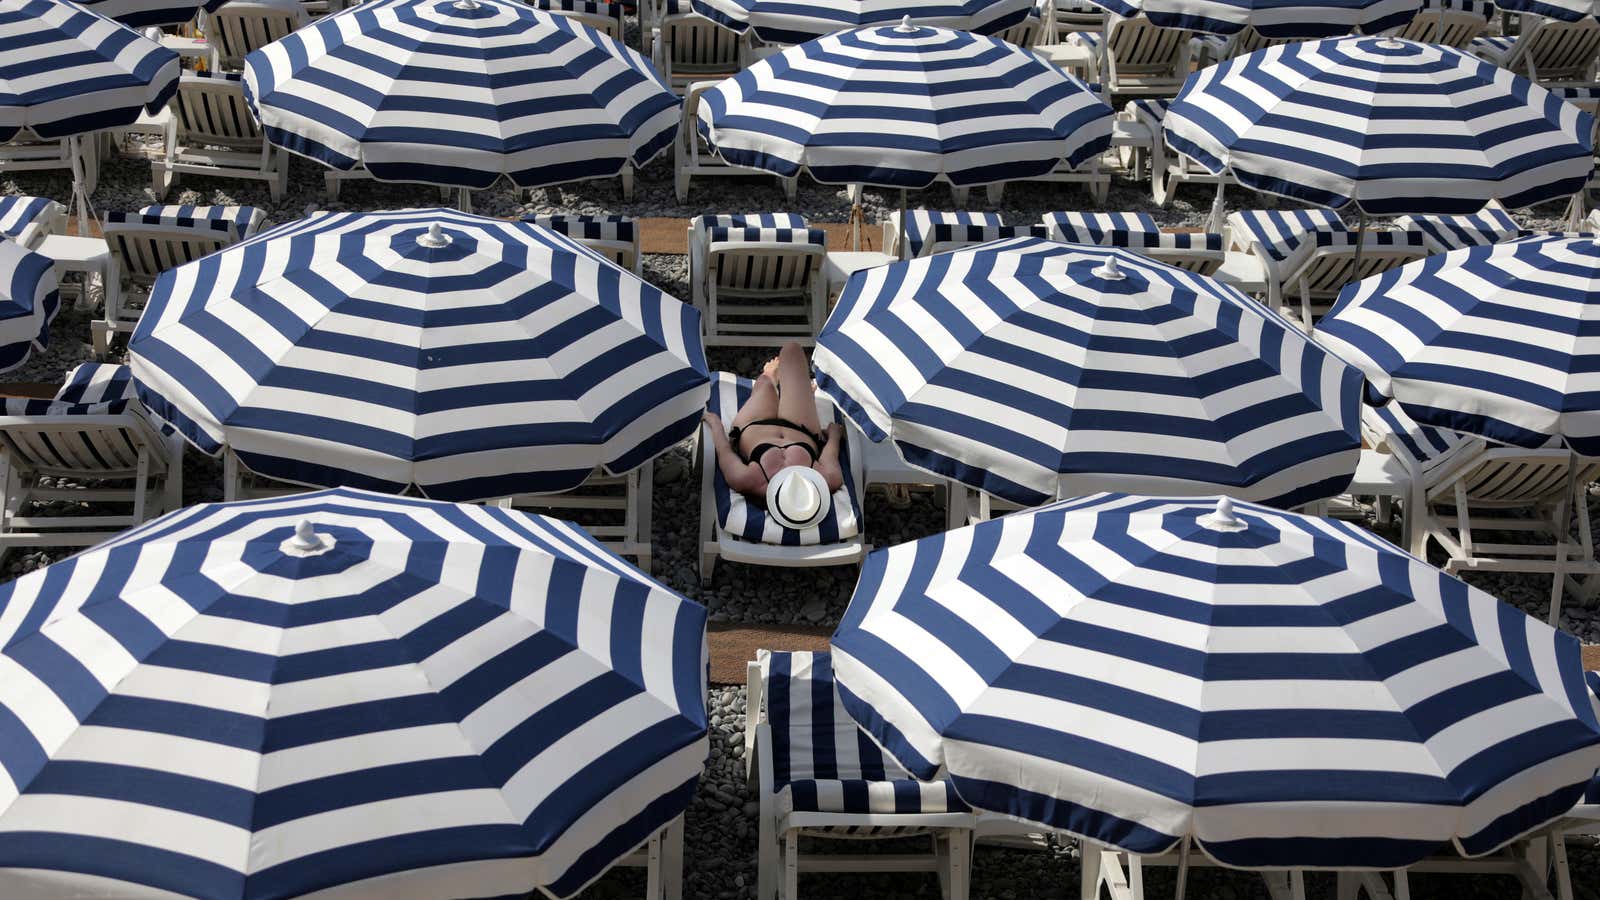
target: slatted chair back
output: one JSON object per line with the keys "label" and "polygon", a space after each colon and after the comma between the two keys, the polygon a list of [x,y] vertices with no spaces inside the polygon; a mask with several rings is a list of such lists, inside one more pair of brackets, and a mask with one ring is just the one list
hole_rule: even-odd
{"label": "slatted chair back", "polygon": [[1441,0],[1425,0],[1421,10],[1396,36],[1400,38],[1417,42],[1440,44],[1464,50],[1475,39],[1482,35],[1491,19],[1495,8],[1492,0]]}
{"label": "slatted chair back", "polygon": [[623,7],[621,3],[601,2],[597,0],[537,0],[532,4],[536,8],[580,22],[620,41],[623,35]]}
{"label": "slatted chair back", "polygon": [[239,150],[260,150],[264,139],[260,126],[247,105],[240,74],[235,73],[186,72],[181,78],[173,109],[179,142],[188,144],[224,147]]}
{"label": "slatted chair back", "polygon": [[672,89],[682,91],[695,81],[725,78],[737,73],[741,67],[741,36],[691,11],[686,1],[672,0],[660,21],[657,41],[658,65]]}
{"label": "slatted chair back", "polygon": [[208,15],[210,29],[207,35],[212,44],[212,71],[231,72],[242,70],[245,55],[281,39],[310,23],[310,17],[298,0],[233,0]]}
{"label": "slatted chair back", "polygon": [[1600,51],[1600,23],[1591,17],[1577,22],[1568,22],[1538,18],[1515,39],[1501,66],[1540,82],[1590,81],[1595,69],[1596,58]]}
{"label": "slatted chair back", "polygon": [[1377,275],[1428,255],[1422,235],[1416,232],[1369,230],[1360,234],[1352,231],[1316,232],[1314,240],[1306,240],[1285,263],[1285,272],[1281,290],[1285,297],[1299,296],[1302,324],[1308,330],[1316,317],[1327,311],[1345,285]]}
{"label": "slatted chair back", "polygon": [[550,229],[584,245],[625,269],[638,273],[641,267],[640,236],[634,220],[630,217],[618,215],[533,215],[522,220]]}
{"label": "slatted chair back", "polygon": [[1108,72],[1101,75],[1110,93],[1117,94],[1135,91],[1142,93],[1170,93],[1175,95],[1189,74],[1189,43],[1192,33],[1179,29],[1160,28],[1142,16],[1131,18],[1113,18],[1105,37]]}
{"label": "slatted chair back", "polygon": [[122,275],[137,287],[149,287],[163,271],[213,253],[252,233],[259,224],[259,217],[252,207],[206,207],[154,206],[135,213],[115,211],[107,214],[103,223],[103,234]]}

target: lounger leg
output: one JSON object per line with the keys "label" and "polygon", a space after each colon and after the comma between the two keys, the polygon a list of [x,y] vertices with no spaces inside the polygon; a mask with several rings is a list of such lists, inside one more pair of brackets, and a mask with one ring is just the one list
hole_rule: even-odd
{"label": "lounger leg", "polygon": [[[1555,871],[1558,900],[1573,900],[1574,896],[1569,868],[1564,834],[1557,832],[1551,835],[1551,847]],[[1408,898],[1400,898],[1400,900],[1408,900]]]}
{"label": "lounger leg", "polygon": [[1101,846],[1085,841],[1080,841],[1080,900],[1098,900],[1101,865]]}
{"label": "lounger leg", "polygon": [[638,567],[647,574],[651,574],[653,555],[653,461],[641,467],[629,476],[630,484],[633,488],[636,523],[633,537],[640,549],[637,555]]}
{"label": "lounger leg", "polygon": [[780,863],[780,858],[778,839],[771,816],[764,810],[758,822],[758,879],[756,900],[775,900],[778,889],[778,870]]}
{"label": "lounger leg", "polygon": [[626,164],[620,173],[621,181],[621,187],[623,200],[631,202],[634,196],[634,182],[635,176],[633,163]]}
{"label": "lounger leg", "polygon": [[240,472],[236,456],[230,448],[224,450],[224,501],[230,502],[240,499]]}
{"label": "lounger leg", "polygon": [[132,521],[135,525],[144,522],[147,506],[147,497],[149,489],[149,476],[150,464],[148,447],[141,447],[138,453],[134,486]]}
{"label": "lounger leg", "polygon": [[783,867],[784,887],[783,900],[798,900],[798,830],[791,829],[786,835],[784,840]]}
{"label": "lounger leg", "polygon": [[950,832],[949,841],[949,900],[968,900],[970,892],[970,874],[972,843],[972,832],[965,829],[955,829]]}
{"label": "lounger leg", "polygon": [[647,879],[646,896],[652,900],[662,900],[661,871],[661,832],[657,832],[650,837],[647,843]]}

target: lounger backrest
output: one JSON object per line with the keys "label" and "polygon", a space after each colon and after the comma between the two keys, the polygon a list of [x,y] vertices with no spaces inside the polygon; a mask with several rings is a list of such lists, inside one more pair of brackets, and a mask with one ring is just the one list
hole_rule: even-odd
{"label": "lounger backrest", "polygon": [[1520,230],[1518,224],[1498,201],[1493,201],[1478,213],[1467,215],[1439,216],[1404,216],[1396,221],[1396,226],[1404,230],[1421,234],[1425,244],[1431,252],[1440,253],[1467,247],[1489,245],[1516,236]]}
{"label": "lounger backrest", "polygon": [[55,201],[47,198],[24,196],[0,196],[0,236],[31,249],[54,228],[56,222],[63,212],[63,207]]}
{"label": "lounger backrest", "polygon": [[820,277],[821,264],[826,254],[826,235],[821,229],[755,228],[719,228],[709,231],[707,262],[711,280],[723,296],[797,296],[805,294],[815,278]]}
{"label": "lounger backrest", "polygon": [[708,74],[732,74],[740,68],[740,35],[690,10],[686,2],[680,6],[673,2],[661,22],[661,39],[668,49],[670,66],[675,77]]}
{"label": "lounger backrest", "polygon": [[[134,398],[115,398],[131,391],[131,379],[117,379],[115,370],[127,371],[125,366],[90,364],[78,368],[54,400],[7,399],[0,413],[0,435],[11,462],[41,475],[111,476],[135,473],[141,451],[156,446],[157,434]],[[165,472],[165,456],[159,452],[146,455],[151,475]],[[72,396],[87,398],[84,402],[70,402]]]}
{"label": "lounger backrest", "polygon": [[1525,24],[1523,32],[1516,40],[1504,67],[1520,74],[1531,73],[1542,81],[1570,81],[1587,79],[1593,71],[1597,55],[1600,51],[1600,25],[1591,16],[1577,22],[1567,22],[1528,16],[1523,21],[1533,20],[1531,26]]}
{"label": "lounger backrest", "polygon": [[1214,232],[1112,232],[1102,245],[1122,247],[1172,266],[1205,275],[1212,275],[1226,260],[1225,238],[1222,234]]}
{"label": "lounger backrest", "polygon": [[636,269],[639,256],[639,237],[635,222],[631,217],[619,215],[527,215],[522,220],[553,230],[589,247],[620,266],[631,271]]}
{"label": "lounger backrest", "polygon": [[1425,43],[1434,43],[1464,49],[1485,30],[1492,17],[1495,7],[1492,0],[1426,0],[1417,14],[1396,36],[1400,38]]}
{"label": "lounger backrest", "polygon": [[261,130],[247,104],[240,75],[236,73],[185,72],[181,78],[173,109],[180,142],[198,145],[212,145],[235,149],[261,149],[263,138]]}
{"label": "lounger backrest", "polygon": [[1031,48],[1038,44],[1043,25],[1043,19],[1036,7],[1022,20],[994,34],[993,36],[1014,45],[1025,48]]}
{"label": "lounger backrest", "polygon": [[875,780],[906,779],[911,775],[881,749],[845,710],[835,687],[830,652],[784,652],[759,650],[756,657],[762,671],[765,718],[772,731],[772,782],[776,790],[794,782],[821,779]]}
{"label": "lounger backrest", "polygon": [[1094,213],[1072,211],[1048,212],[1043,217],[1041,223],[1049,230],[1051,239],[1068,243],[1103,245],[1107,236],[1114,232],[1129,233],[1159,233],[1160,227],[1149,213],[1135,212]]}
{"label": "lounger backrest", "polygon": [[1409,469],[1425,475],[1434,470],[1452,465],[1459,459],[1482,450],[1485,446],[1483,439],[1447,429],[1419,424],[1408,415],[1396,400],[1379,407],[1363,406],[1361,421],[1364,439],[1372,446],[1400,457]]}
{"label": "lounger backrest", "polygon": [[225,71],[241,69],[246,55],[284,37],[310,22],[310,18],[298,0],[232,0],[209,15],[210,29],[208,35],[216,50],[219,65]]}
{"label": "lounger backrest", "polygon": [[[1413,232],[1368,230],[1361,238],[1354,232],[1317,232],[1314,242],[1306,239],[1285,263],[1286,276],[1283,289],[1286,296],[1292,296],[1303,285],[1315,298],[1334,297],[1346,284],[1364,279],[1428,255],[1421,233]],[[1361,244],[1357,266],[1357,242]]]}
{"label": "lounger backrest", "polygon": [[124,276],[137,285],[148,286],[165,270],[199,259],[230,245],[240,238],[235,223],[226,220],[161,214],[111,212],[107,214],[103,229],[105,239]]}
{"label": "lounger backrest", "polygon": [[1184,30],[1158,27],[1142,16],[1131,18],[1112,17],[1105,39],[1107,43],[1107,54],[1114,72],[1120,77],[1178,76],[1188,61],[1188,43],[1192,34]]}

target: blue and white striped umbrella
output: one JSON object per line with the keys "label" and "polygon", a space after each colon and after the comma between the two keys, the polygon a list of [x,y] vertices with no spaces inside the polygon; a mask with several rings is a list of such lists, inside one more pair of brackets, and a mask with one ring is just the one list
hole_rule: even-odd
{"label": "blue and white striped umbrella", "polygon": [[709,381],[697,312],[573,241],[538,226],[436,209],[371,214],[325,213],[279,227],[161,275],[129,347],[142,401],[207,453],[229,447],[248,468],[263,475],[315,486],[351,485],[396,492],[414,486],[430,497],[465,500],[574,489],[598,466],[616,475],[630,471],[694,432],[705,405]]}
{"label": "blue and white striped umbrella", "polygon": [[1364,37],[1278,45],[1191,74],[1164,120],[1169,143],[1213,172],[1230,171],[1251,188],[1338,209],[1353,203],[1366,214],[1472,213],[1496,198],[1512,209],[1563,197],[1581,188],[1592,169],[1593,117],[1520,76],[1452,48],[1384,38]]}
{"label": "blue and white striped umbrella", "polygon": [[762,41],[779,44],[795,44],[838,31],[898,23],[909,17],[911,23],[993,35],[1023,21],[1034,10],[1034,0],[936,0],[930,3],[911,0],[691,0],[694,11],[740,34],[751,28]]}
{"label": "blue and white striped umbrella", "polygon": [[0,372],[10,371],[26,362],[34,348],[43,350],[48,341],[50,325],[59,309],[59,295],[53,260],[38,253],[29,251],[13,241],[0,238]]}
{"label": "blue and white striped umbrella", "polygon": [[817,181],[920,190],[942,178],[960,187],[1045,175],[1063,160],[1074,167],[1101,155],[1109,146],[1114,111],[1077,80],[1033,53],[995,38],[931,27],[903,25],[839,32],[791,48],[760,62],[702,94],[698,112],[702,131],[727,162],[791,177],[806,168]]}
{"label": "blue and white striped umbrella", "polygon": [[1585,698],[1579,642],[1352,525],[1245,504],[1106,494],[1056,504],[872,553],[832,644],[836,683],[848,712],[917,777],[931,778],[944,767],[961,799],[976,808],[1022,817],[1137,854],[1163,853],[1188,837],[1223,865],[1262,868],[1408,866],[1452,842],[1466,855],[1478,856],[1565,814],[1600,763],[1600,725]]}
{"label": "blue and white striped umbrella", "polygon": [[1227,492],[1288,507],[1336,495],[1348,485],[1359,456],[1360,373],[1314,343],[1288,320],[1223,284],[1124,250],[1019,238],[865,271],[852,277],[818,339],[814,360],[818,385],[874,440],[892,439],[906,462],[1022,504],[1109,489],[1193,493]]}
{"label": "blue and white striped umbrella", "polygon": [[0,141],[9,140],[24,128],[48,140],[132,124],[141,114],[162,109],[177,90],[179,70],[178,55],[113,20],[64,0],[0,0]]}
{"label": "blue and white striped umbrella", "polygon": [[1539,448],[1560,437],[1579,454],[1600,457],[1600,247],[1593,238],[1544,237],[1458,250],[1421,260],[1345,287],[1334,310],[1319,323],[1315,339],[1363,371],[1377,392],[1395,398],[1416,422],[1473,434],[1511,445]]}
{"label": "blue and white striped umbrella", "polygon": [[134,28],[157,26],[181,25],[194,20],[198,11],[215,12],[228,0],[77,0],[86,8]]}
{"label": "blue and white striped umbrella", "polygon": [[569,897],[687,808],[707,756],[705,611],[616,558],[574,524],[523,513],[338,490],[264,501],[190,506],[0,588],[0,876],[12,896],[290,897],[354,884],[347,896],[398,898],[519,896],[537,887]]}
{"label": "blue and white striped umbrella", "polygon": [[1423,0],[1093,0],[1119,16],[1132,17],[1142,13],[1159,27],[1183,29],[1206,33],[1230,35],[1250,26],[1265,37],[1277,39],[1305,39],[1334,37],[1357,33],[1373,34],[1408,24],[1422,8]]}
{"label": "blue and white striped umbrella", "polygon": [[644,165],[670,145],[678,127],[681,103],[643,56],[592,28],[513,0],[372,0],[323,19],[246,57],[244,82],[247,99],[272,143],[345,171],[361,163],[378,179],[484,189],[504,175],[523,188],[617,175],[627,165]]}

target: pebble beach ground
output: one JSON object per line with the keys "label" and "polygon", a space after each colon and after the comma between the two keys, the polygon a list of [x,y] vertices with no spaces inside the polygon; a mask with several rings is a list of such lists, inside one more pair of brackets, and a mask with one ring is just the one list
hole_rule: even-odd
{"label": "pebble beach ground", "polygon": [[[699,514],[699,467],[686,443],[655,460],[655,577],[706,605],[715,622],[836,625],[854,587],[855,569],[769,569],[721,563],[709,584],[699,580],[695,525]],[[623,213],[635,216],[687,217],[712,212],[794,211],[816,222],[846,222],[850,203],[842,189],[803,182],[796,201],[789,203],[771,177],[697,180],[686,205],[673,196],[670,160],[662,159],[640,173],[635,199],[625,203],[615,179],[519,193],[503,185],[474,195],[475,212],[501,217],[533,213]],[[745,783],[744,741],[745,699],[743,688],[717,687],[710,695],[712,753],[698,794],[688,813],[684,897],[723,900],[754,897],[756,881],[756,799]],[[287,196],[274,204],[259,183],[186,177],[175,186],[166,201],[201,204],[249,204],[263,209],[274,224],[292,220],[309,208],[375,210],[438,205],[438,191],[423,186],[349,182],[337,203],[324,199],[320,167],[296,158]],[[1046,851],[979,846],[974,858],[973,897],[1012,900],[1077,896],[1077,849],[1068,842]],[[865,503],[868,540],[883,547],[941,531],[944,511],[931,493],[914,493],[908,506],[873,492]],[[940,896],[932,875],[849,875],[802,876],[801,893],[807,897],[907,900]],[[48,349],[5,377],[15,381],[58,381],[74,364],[89,358],[89,313],[68,307],[56,322]],[[1146,184],[1118,176],[1104,210],[1147,210],[1166,226],[1200,226],[1212,202],[1210,189],[1187,188],[1170,209],[1157,209]],[[997,208],[1009,224],[1031,224],[1047,211],[1096,208],[1082,191],[1069,185],[1013,185]],[[98,210],[133,210],[150,203],[148,161],[124,157],[105,161],[93,202]],[[1519,889],[1510,878],[1418,875],[1410,881],[1417,898],[1515,897]],[[1544,576],[1484,575],[1469,579],[1542,620],[1546,614],[1550,582]],[[1246,873],[1199,869],[1191,878],[1188,896],[1202,900],[1238,900],[1267,896],[1259,877]],[[1587,838],[1572,841],[1572,869],[1578,900],[1600,900],[1600,848]],[[221,499],[220,466],[190,450],[185,467],[186,502]],[[685,257],[657,255],[645,258],[644,277],[680,300],[690,297]],[[70,184],[60,173],[0,175],[0,192],[68,199]],[[588,898],[639,897],[644,881],[638,871],[616,870],[584,892]],[[1600,642],[1600,614],[1569,599],[1563,610],[1563,627],[1588,642]],[[753,376],[771,352],[724,350],[711,354],[711,366]],[[3,577],[11,578],[65,555],[64,551],[15,552],[3,562]],[[874,222],[900,198],[868,190],[863,197],[867,221]],[[956,209],[947,190],[938,187],[911,198],[911,206]],[[1146,879],[1149,897],[1171,896],[1171,874],[1157,870]],[[1526,221],[1531,228],[1558,228],[1562,210],[1548,206]],[[1260,198],[1238,188],[1227,197],[1230,210],[1262,205]],[[1332,876],[1314,875],[1307,880],[1311,896],[1333,896]],[[976,190],[966,208],[989,208]]]}

